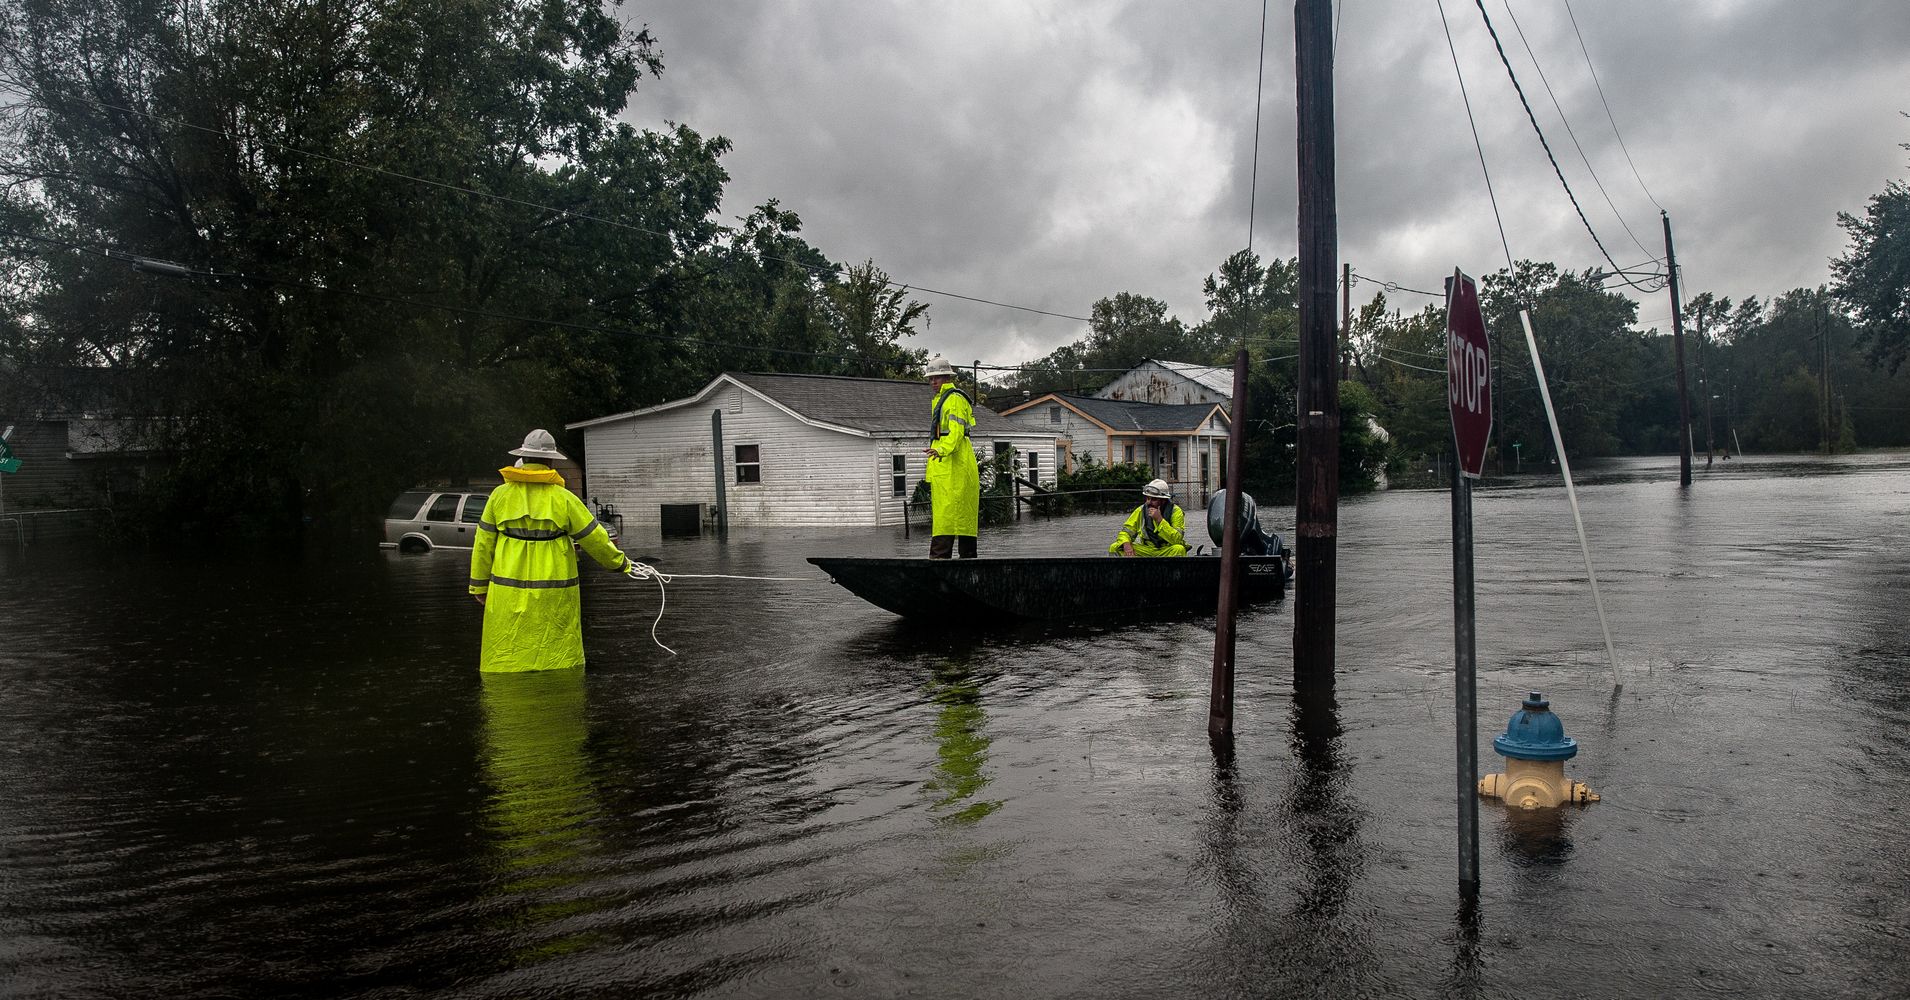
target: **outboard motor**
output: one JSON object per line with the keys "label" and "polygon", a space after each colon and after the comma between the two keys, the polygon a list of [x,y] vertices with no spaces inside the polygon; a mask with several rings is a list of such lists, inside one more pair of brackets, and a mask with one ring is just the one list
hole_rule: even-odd
{"label": "outboard motor", "polygon": [[[1251,495],[1242,491],[1239,524],[1239,538],[1240,554],[1244,556],[1279,556],[1285,553],[1283,540],[1278,534],[1263,530],[1258,521],[1256,505]],[[1207,509],[1208,529],[1218,551],[1224,544],[1226,491],[1222,489],[1215,492],[1208,502]]]}

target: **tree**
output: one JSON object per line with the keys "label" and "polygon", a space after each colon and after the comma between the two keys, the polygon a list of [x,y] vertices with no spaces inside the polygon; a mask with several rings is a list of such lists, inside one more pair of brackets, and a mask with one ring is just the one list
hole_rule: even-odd
{"label": "tree", "polygon": [[[1553,265],[1521,260],[1514,272],[1500,271],[1485,277],[1481,298],[1489,333],[1495,345],[1525,343],[1518,312],[1527,309],[1539,346],[1562,437],[1574,454],[1605,455],[1619,448],[1618,418],[1627,387],[1639,379],[1657,377],[1659,373],[1639,370],[1641,338],[1629,330],[1636,317],[1636,304],[1621,294],[1601,290],[1592,272],[1561,272]],[[1549,443],[1551,438],[1547,419],[1532,370],[1507,358],[1496,367],[1500,384],[1494,387],[1495,427],[1503,420],[1503,440]]]}
{"label": "tree", "polygon": [[927,304],[908,299],[906,287],[894,287],[885,273],[871,260],[849,269],[843,280],[829,288],[829,311],[849,373],[871,377],[899,377],[921,371],[928,359],[925,349],[907,350],[900,346],[901,338],[915,335],[915,322],[921,319],[926,326]]}
{"label": "tree", "polygon": [[1910,186],[1891,180],[1881,193],[1872,197],[1863,219],[1840,211],[1837,222],[1850,235],[1851,245],[1845,255],[1831,262],[1835,294],[1851,308],[1862,330],[1868,363],[1895,375],[1910,352]]}

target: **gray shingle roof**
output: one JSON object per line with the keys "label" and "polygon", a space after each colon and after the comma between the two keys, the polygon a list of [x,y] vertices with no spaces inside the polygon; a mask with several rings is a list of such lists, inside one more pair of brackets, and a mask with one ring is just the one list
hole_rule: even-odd
{"label": "gray shingle roof", "polygon": [[1116,431],[1192,431],[1198,429],[1219,404],[1212,403],[1173,405],[1063,394],[1055,394],[1070,405]]}
{"label": "gray shingle roof", "polygon": [[[924,437],[927,433],[933,392],[925,382],[836,376],[731,372],[727,375],[811,420],[874,433],[898,433]],[[976,434],[1011,432],[1048,434],[1048,430],[1005,417],[982,405],[975,404]]]}

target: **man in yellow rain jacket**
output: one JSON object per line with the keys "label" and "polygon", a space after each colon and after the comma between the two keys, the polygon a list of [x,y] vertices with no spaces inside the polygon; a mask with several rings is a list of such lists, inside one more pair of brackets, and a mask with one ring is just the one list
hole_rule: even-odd
{"label": "man in yellow rain jacket", "polygon": [[1184,535],[1184,512],[1173,502],[1168,485],[1164,480],[1155,479],[1142,488],[1143,502],[1127,519],[1113,544],[1108,548],[1111,554],[1133,557],[1169,557],[1186,556],[1188,549]]}
{"label": "man in yellow rain jacket", "polygon": [[550,433],[539,428],[528,433],[522,446],[509,452],[524,459],[515,466],[500,470],[505,482],[491,493],[482,514],[472,553],[469,591],[484,608],[481,671],[496,672],[562,669],[584,665],[578,567],[573,541],[603,567],[628,572],[632,565],[581,500],[565,488],[563,478],[544,461],[564,459]]}
{"label": "man in yellow rain jacket", "polygon": [[946,359],[940,356],[930,359],[926,373],[934,393],[925,481],[929,484],[932,510],[932,536],[929,559],[950,559],[959,542],[960,558],[977,558],[980,484],[978,464],[970,438],[975,419],[970,399],[954,385],[954,369]]}

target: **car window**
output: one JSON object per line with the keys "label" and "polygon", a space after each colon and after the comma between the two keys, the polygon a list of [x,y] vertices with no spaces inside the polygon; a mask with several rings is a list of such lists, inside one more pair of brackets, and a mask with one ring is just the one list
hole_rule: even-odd
{"label": "car window", "polygon": [[418,491],[404,493],[394,501],[387,514],[387,518],[398,520],[411,520],[417,517],[424,503],[430,496],[429,492]]}
{"label": "car window", "polygon": [[481,521],[483,511],[488,499],[488,494],[468,494],[462,511],[461,522],[469,524],[475,524]]}
{"label": "car window", "polygon": [[461,495],[453,493],[440,495],[430,508],[426,515],[426,520],[447,522],[454,520]]}

